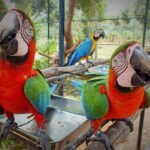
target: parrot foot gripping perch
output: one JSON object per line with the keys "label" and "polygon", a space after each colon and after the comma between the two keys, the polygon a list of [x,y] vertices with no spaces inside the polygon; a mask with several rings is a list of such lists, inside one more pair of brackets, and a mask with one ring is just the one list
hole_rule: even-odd
{"label": "parrot foot gripping perch", "polygon": [[6,137],[9,133],[10,130],[13,129],[17,128],[17,123],[14,122],[14,117],[7,119],[3,126],[2,125],[2,129],[0,133],[0,140],[1,140]]}
{"label": "parrot foot gripping perch", "polygon": [[88,60],[87,59],[87,63],[91,64],[92,66],[93,67],[94,67],[94,63],[92,61]]}
{"label": "parrot foot gripping perch", "polygon": [[114,150],[114,148],[108,137],[104,132],[101,131],[97,132],[95,136],[97,137],[92,137],[86,140],[88,141],[86,141],[87,145],[90,141],[98,141],[96,142],[101,141],[104,143],[104,144],[107,150]]}
{"label": "parrot foot gripping perch", "polygon": [[40,129],[39,132],[39,138],[37,142],[37,149],[39,150],[43,149],[41,150],[51,150],[51,146],[49,142],[51,140],[45,131],[45,130]]}

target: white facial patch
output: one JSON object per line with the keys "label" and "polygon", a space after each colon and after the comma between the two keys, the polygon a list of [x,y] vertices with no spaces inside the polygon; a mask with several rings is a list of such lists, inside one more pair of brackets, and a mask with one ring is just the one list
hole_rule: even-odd
{"label": "white facial patch", "polygon": [[11,12],[16,14],[18,18],[20,25],[20,29],[16,35],[16,38],[18,42],[18,49],[17,53],[16,53],[13,55],[10,56],[23,56],[27,54],[29,49],[29,45],[30,41],[33,36],[33,28],[30,23],[25,17],[24,19],[21,13],[14,10],[11,11]]}
{"label": "white facial patch", "polygon": [[120,86],[125,87],[133,87],[133,85],[131,83],[131,79],[133,75],[135,72],[135,71],[130,64],[130,60],[133,53],[134,49],[138,44],[137,43],[133,45],[128,47],[127,49],[122,52],[118,53],[112,60],[112,66],[114,69],[117,76],[117,81]]}
{"label": "white facial patch", "polygon": [[100,33],[100,31],[96,31],[98,32],[95,32],[94,36],[97,37],[99,37]]}
{"label": "white facial patch", "polygon": [[28,45],[27,44],[21,36],[20,32],[20,30],[16,36],[16,38],[18,42],[18,49],[17,53],[16,53],[13,55],[10,56],[23,56],[27,54],[28,50]]}

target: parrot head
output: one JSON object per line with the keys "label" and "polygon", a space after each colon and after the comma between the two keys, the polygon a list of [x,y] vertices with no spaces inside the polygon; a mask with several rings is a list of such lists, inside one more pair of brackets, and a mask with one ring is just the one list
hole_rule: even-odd
{"label": "parrot head", "polygon": [[105,36],[105,32],[101,29],[97,30],[92,33],[92,38],[96,40],[101,39],[99,38],[104,38]]}
{"label": "parrot head", "polygon": [[116,75],[116,81],[118,86],[124,88],[131,88],[143,86],[150,83],[150,57],[136,41],[131,41],[129,42],[128,42],[119,46],[112,56],[111,58],[110,69],[111,67],[114,71]]}
{"label": "parrot head", "polygon": [[[0,59],[3,59],[15,64],[20,64],[25,62],[29,55],[30,51],[30,47],[31,41],[34,41],[34,28],[30,20],[27,16],[26,14],[19,10],[11,9],[13,10],[9,10],[3,18],[0,23]],[[34,51],[34,48],[31,50]]]}

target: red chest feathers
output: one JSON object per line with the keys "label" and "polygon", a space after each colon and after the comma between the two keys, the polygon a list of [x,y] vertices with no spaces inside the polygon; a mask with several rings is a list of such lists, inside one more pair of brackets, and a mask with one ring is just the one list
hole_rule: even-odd
{"label": "red chest feathers", "polygon": [[0,83],[1,81],[0,88],[0,104],[4,109],[6,112],[17,113],[23,113],[27,112],[27,107],[26,109],[24,101],[26,100],[26,98],[24,94],[24,84],[27,77],[24,72],[23,70],[12,68],[14,67],[10,67],[10,64],[8,64],[2,65],[2,62],[0,61],[1,66],[0,77]]}
{"label": "red chest feathers", "polygon": [[112,76],[109,80],[109,91],[108,96],[109,94],[110,108],[111,114],[112,115],[108,114],[108,118],[112,116],[115,118],[126,118],[134,114],[137,110],[141,104],[143,100],[144,94],[144,88],[142,87],[136,88],[132,91],[125,93],[120,91],[116,88],[116,84],[115,82],[116,80],[114,75],[112,75],[114,73],[110,72],[113,73],[110,75]]}

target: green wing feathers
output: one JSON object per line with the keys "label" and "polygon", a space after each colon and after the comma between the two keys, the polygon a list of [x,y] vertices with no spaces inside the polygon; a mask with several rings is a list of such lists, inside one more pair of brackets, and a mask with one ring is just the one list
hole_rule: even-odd
{"label": "green wing feathers", "polygon": [[37,74],[39,75],[32,77],[27,80],[24,86],[24,91],[27,98],[31,103],[40,113],[44,114],[50,102],[50,89],[47,83],[41,74]]}
{"label": "green wing feathers", "polygon": [[82,97],[81,99],[82,103],[85,113],[86,117],[90,120],[96,119],[104,116],[108,111],[109,107],[109,103],[107,98],[105,94],[100,93],[100,85],[104,85],[107,86],[106,83],[107,79],[103,77],[97,77],[89,80],[84,84],[82,93]]}

